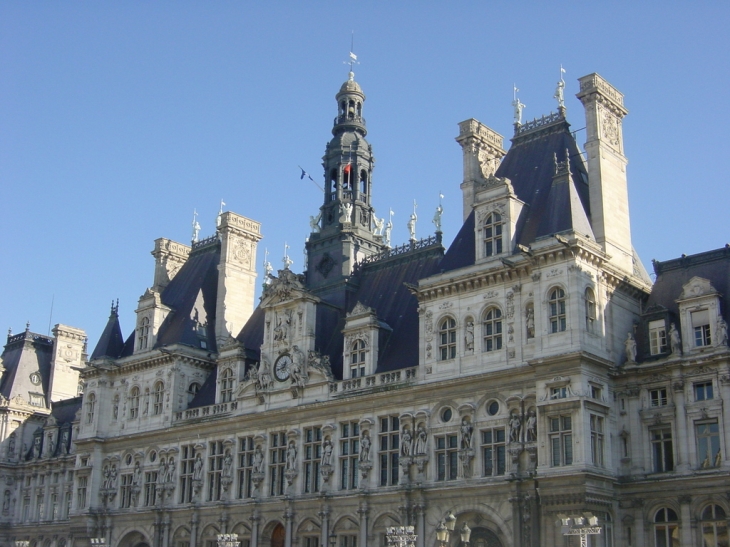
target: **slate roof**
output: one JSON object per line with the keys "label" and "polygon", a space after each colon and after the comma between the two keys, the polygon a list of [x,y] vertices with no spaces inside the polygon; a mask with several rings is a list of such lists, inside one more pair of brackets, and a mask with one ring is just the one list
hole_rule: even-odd
{"label": "slate roof", "polygon": [[98,359],[106,357],[115,359],[121,356],[124,346],[124,342],[118,316],[118,308],[113,306],[106,326],[90,358],[92,360]]}
{"label": "slate roof", "polygon": [[[19,395],[25,400],[29,401],[29,392],[43,394],[44,398],[47,392],[50,380],[52,355],[53,351],[53,339],[39,334],[33,333],[27,329],[22,333],[15,335],[9,335],[2,356],[2,363],[5,371],[0,382],[0,394],[6,398],[11,399]],[[41,377],[41,385],[34,385],[30,379],[30,375],[37,370]]]}

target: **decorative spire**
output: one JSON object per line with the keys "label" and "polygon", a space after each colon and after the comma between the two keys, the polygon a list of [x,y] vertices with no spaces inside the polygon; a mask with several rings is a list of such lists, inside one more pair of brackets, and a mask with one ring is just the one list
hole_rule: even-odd
{"label": "decorative spire", "polygon": [[522,122],[522,113],[526,105],[522,103],[517,96],[519,90],[514,83],[513,85],[513,100],[512,105],[514,108],[514,121],[515,125],[520,125]]}
{"label": "decorative spire", "polygon": [[28,320],[26,323],[26,332],[29,332],[30,327],[30,323]]}
{"label": "decorative spire", "polygon": [[557,100],[558,104],[558,110],[561,115],[565,116],[564,90],[565,86],[565,82],[563,78],[563,74],[565,74],[565,70],[561,64],[560,69],[560,79],[557,83],[556,91],[553,97]]}
{"label": "decorative spire", "polygon": [[110,315],[113,316],[118,316],[119,299],[116,300],[116,305],[114,299],[112,299],[111,304]]}
{"label": "decorative spire", "polygon": [[199,241],[199,233],[201,229],[201,226],[197,219],[198,214],[195,208],[194,210],[192,225],[192,234],[191,243],[195,243]]}

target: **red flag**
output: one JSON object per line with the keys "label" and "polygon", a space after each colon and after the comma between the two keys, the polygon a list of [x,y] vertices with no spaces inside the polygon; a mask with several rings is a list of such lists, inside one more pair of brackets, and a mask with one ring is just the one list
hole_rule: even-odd
{"label": "red flag", "polygon": [[344,168],[344,173],[349,174],[351,171],[351,164],[348,163]]}

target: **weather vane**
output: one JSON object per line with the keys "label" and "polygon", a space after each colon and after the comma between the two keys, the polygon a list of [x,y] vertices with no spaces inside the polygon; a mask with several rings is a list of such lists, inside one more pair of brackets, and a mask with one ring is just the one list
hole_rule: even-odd
{"label": "weather vane", "polygon": [[349,54],[349,58],[348,61],[345,61],[344,64],[349,64],[350,68],[349,75],[349,79],[352,80],[354,79],[354,74],[353,69],[354,65],[359,64],[358,59],[357,61],[357,56],[354,52],[354,31],[353,29],[351,39],[351,46]]}

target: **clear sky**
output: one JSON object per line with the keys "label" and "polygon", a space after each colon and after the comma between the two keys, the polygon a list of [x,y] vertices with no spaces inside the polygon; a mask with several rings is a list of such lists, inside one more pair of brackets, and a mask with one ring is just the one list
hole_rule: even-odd
{"label": "clear sky", "polygon": [[[461,224],[461,149],[455,141],[458,122],[474,117],[508,138],[512,136],[512,85],[517,84],[527,120],[557,109],[553,96],[561,64],[566,68],[566,104],[573,129],[584,128],[584,112],[576,96],[577,78],[596,71],[624,93],[628,113],[624,125],[634,246],[651,272],[651,258],[663,260],[720,247],[729,241],[727,173],[730,75],[730,2],[384,2],[248,2],[168,2],[0,2],[0,169],[2,256],[0,271],[0,327],[47,333],[49,321],[86,329],[91,352],[106,322],[111,299],[118,299],[124,337],[133,329],[137,301],[153,280],[153,240],[161,236],[189,244],[193,209],[200,213],[201,236],[212,235],[221,199],[227,209],[263,222],[258,266],[267,247],[275,268],[280,268],[285,241],[290,245],[294,271],[301,271],[303,242],[323,197],[313,183],[299,180],[299,164],[322,183],[321,160],[336,111],[334,95],[347,77],[351,32],[355,32],[356,77],[367,97],[363,111],[377,162],[373,178],[374,204],[380,216],[394,209],[393,243],[404,243],[413,198],[419,203],[418,237],[429,235],[439,192],[444,193],[444,241],[450,243]],[[585,131],[577,131],[579,146],[585,142]]]}

